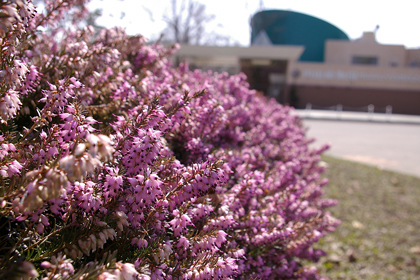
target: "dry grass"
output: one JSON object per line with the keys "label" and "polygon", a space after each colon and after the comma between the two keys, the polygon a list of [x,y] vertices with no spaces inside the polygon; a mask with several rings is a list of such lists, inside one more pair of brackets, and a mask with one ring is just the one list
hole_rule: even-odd
{"label": "dry grass", "polygon": [[336,159],[324,156],[324,161],[328,163],[328,169],[325,175],[330,181],[329,185],[325,187],[326,197],[337,199],[340,203],[330,210],[334,216],[340,219],[342,223],[334,233],[328,235],[317,245],[329,253],[327,257],[322,258],[317,265],[323,275],[333,279],[420,279],[420,178],[395,173],[356,163]]}

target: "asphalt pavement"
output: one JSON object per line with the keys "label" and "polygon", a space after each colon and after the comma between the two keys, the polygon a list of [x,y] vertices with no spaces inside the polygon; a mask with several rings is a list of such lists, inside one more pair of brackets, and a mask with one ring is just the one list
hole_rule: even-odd
{"label": "asphalt pavement", "polygon": [[395,115],[346,112],[316,111],[295,110],[294,113],[302,117],[304,125],[307,129],[307,136],[310,138],[316,138],[316,141],[311,145],[315,147],[320,146],[325,143],[331,144],[331,148],[324,153],[335,157],[367,164],[381,168],[420,177],[420,116]]}

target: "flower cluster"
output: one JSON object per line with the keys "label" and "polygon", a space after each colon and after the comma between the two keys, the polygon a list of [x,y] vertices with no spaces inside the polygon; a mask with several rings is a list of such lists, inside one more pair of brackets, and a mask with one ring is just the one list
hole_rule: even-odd
{"label": "flower cluster", "polygon": [[326,147],[311,151],[299,119],[290,114],[291,108],[260,96],[247,84],[245,75],[192,71],[184,64],[172,67],[170,56],[178,47],[167,48],[146,42],[141,36],[129,36],[120,28],[96,30],[91,26],[83,27],[80,23],[87,12],[84,0],[44,1],[45,13],[36,13],[30,0],[17,0],[0,3],[0,128],[0,278],[89,279],[321,279],[315,268],[304,266],[302,260],[315,261],[324,253],[313,248],[313,244],[339,224],[325,209],[337,202],[322,197],[326,180],[320,177],[324,169],[320,163],[320,155]]}

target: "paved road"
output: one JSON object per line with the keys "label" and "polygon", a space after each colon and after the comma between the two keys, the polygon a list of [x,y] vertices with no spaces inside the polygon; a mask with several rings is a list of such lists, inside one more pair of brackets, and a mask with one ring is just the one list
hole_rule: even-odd
{"label": "paved road", "polygon": [[395,171],[420,177],[420,124],[405,124],[387,123],[359,122],[328,120],[324,120],[304,119],[304,125],[308,128],[307,135],[310,138],[315,138],[318,140],[312,145],[319,146],[323,143],[330,143],[333,147],[325,153],[339,158],[356,161],[376,166],[381,168]]}

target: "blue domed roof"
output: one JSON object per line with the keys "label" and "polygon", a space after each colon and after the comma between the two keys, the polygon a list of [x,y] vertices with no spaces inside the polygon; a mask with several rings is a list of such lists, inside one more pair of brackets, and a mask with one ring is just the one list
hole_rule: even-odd
{"label": "blue domed roof", "polygon": [[305,49],[299,61],[305,61],[322,62],[324,59],[324,49],[325,41],[329,39],[344,40],[349,40],[349,37],[341,30],[335,26],[321,19],[308,15],[296,12],[284,10],[267,10],[256,13],[253,17],[251,21],[252,32],[251,37],[251,45],[263,36],[268,37],[272,44],[277,45],[303,45]]}

